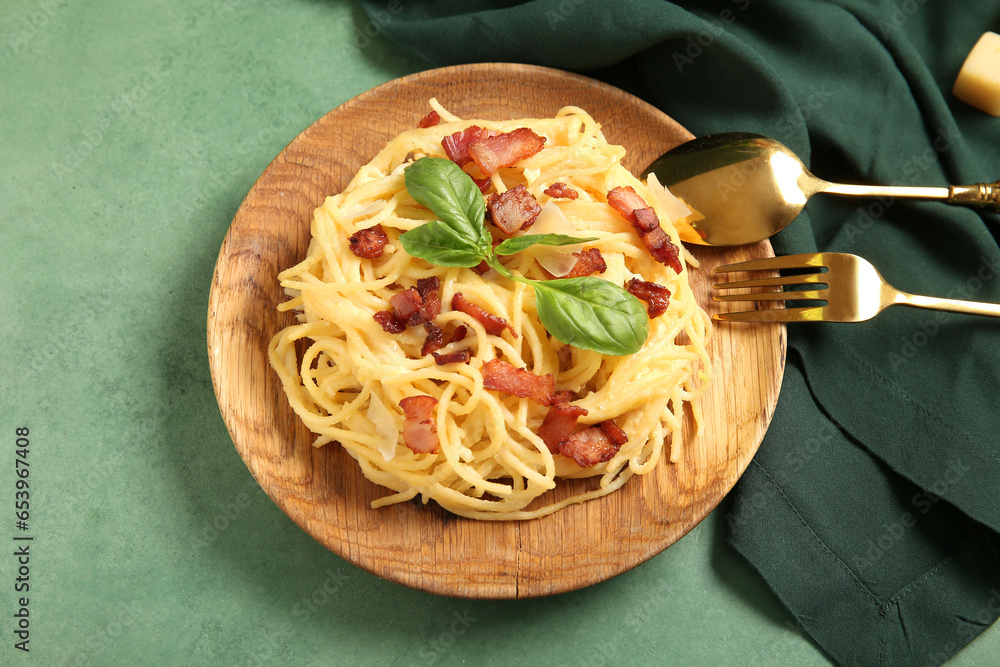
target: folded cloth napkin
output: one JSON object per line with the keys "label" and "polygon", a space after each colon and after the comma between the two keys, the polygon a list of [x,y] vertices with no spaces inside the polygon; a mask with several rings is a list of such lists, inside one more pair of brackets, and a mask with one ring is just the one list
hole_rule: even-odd
{"label": "folded cloth napkin", "polygon": [[[738,485],[728,518],[731,543],[756,567],[810,635],[840,664],[919,665],[943,663],[1000,615],[1000,405],[996,392],[1000,371],[1000,320],[894,307],[868,323],[790,325],[787,369],[774,420],[758,453]],[[997,0],[968,0],[960,5],[911,0],[704,0],[692,2],[547,0],[529,2],[441,1],[420,3],[366,2],[368,14],[389,36],[437,66],[475,61],[528,62],[578,71],[622,87],[656,105],[696,134],[741,130],[776,137],[805,159],[821,177],[842,182],[925,185],[970,184],[1000,177],[1000,122],[954,99],[949,92],[964,58],[982,32],[1000,27]],[[804,214],[772,241],[778,254],[824,250],[856,253],[870,259],[894,285],[909,292],[1000,302],[1000,254],[996,238],[1000,216],[936,203],[918,203],[888,198],[861,200],[821,195],[811,200]]]}

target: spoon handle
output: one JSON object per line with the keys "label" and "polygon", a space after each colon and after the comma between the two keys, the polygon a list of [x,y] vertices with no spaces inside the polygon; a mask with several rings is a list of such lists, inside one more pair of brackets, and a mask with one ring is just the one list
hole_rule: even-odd
{"label": "spoon handle", "polygon": [[942,200],[946,203],[1000,211],[1000,181],[989,184],[983,183],[969,186],[929,187],[847,185],[832,183],[825,184],[819,191],[831,194],[854,196],[880,196]]}

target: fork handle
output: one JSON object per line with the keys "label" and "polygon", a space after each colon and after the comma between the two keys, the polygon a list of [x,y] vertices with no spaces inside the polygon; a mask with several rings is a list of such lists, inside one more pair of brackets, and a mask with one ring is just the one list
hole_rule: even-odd
{"label": "fork handle", "polygon": [[899,291],[893,305],[903,305],[917,308],[946,311],[967,314],[1000,317],[1000,304],[941,298],[916,295]]}
{"label": "fork handle", "polygon": [[929,187],[885,186],[854,185],[827,183],[818,191],[830,194],[854,196],[880,196],[937,200],[941,200],[947,203],[991,210],[1000,211],[1000,181],[992,183],[983,183],[967,186]]}

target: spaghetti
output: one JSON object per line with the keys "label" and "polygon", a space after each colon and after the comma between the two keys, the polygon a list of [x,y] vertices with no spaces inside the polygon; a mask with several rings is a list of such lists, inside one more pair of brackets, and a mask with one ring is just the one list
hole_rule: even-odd
{"label": "spaghetti", "polygon": [[[553,118],[496,122],[459,119],[431,99],[439,124],[402,132],[360,170],[342,193],[330,197],[315,212],[307,258],[278,276],[289,297],[278,309],[297,311],[297,322],[273,336],[268,355],[294,411],[317,437],[314,447],[337,442],[358,462],[366,478],[395,492],[372,503],[374,507],[415,499],[434,501],[452,513],[478,519],[531,519],[612,492],[634,475],[651,472],[667,446],[671,462],[680,457],[684,405],[704,393],[711,372],[706,346],[711,324],[689,287],[686,264],[680,272],[656,260],[639,241],[634,228],[608,202],[609,190],[629,187],[656,212],[666,233],[676,243],[677,202],[652,178],[644,184],[620,165],[626,150],[606,141],[597,122],[580,108],[565,107]],[[581,255],[581,248],[598,250],[606,265],[600,277],[622,287],[635,277],[670,290],[665,312],[649,319],[649,335],[639,352],[626,356],[611,356],[562,344],[539,323],[533,289],[491,271],[438,266],[405,253],[398,236],[436,217],[412,198],[405,187],[404,170],[420,156],[446,157],[441,140],[474,126],[502,134],[526,127],[546,140],[540,151],[479,181],[484,192],[503,193],[522,185],[543,209],[531,233],[558,233],[597,239],[563,249],[537,245],[503,259],[505,267],[531,280],[548,280]],[[581,429],[611,421],[628,438],[608,460],[585,467],[551,448],[537,433],[551,408],[525,397],[484,387],[484,368],[498,359],[539,376],[553,374],[554,389],[572,398]],[[392,334],[374,316],[390,309],[393,296],[428,278],[436,278],[443,305],[432,321],[442,332],[468,331],[466,337],[443,343],[442,353],[461,352],[469,361],[440,364],[423,350],[427,336],[417,325]],[[437,436],[436,452],[418,452],[406,442],[407,417],[400,403],[417,396],[431,396],[430,428]],[[562,478],[599,476],[599,487],[555,502],[540,498]],[[351,238],[378,225],[385,235],[384,249],[371,259],[351,251]],[[507,323],[502,332],[491,331],[466,310],[447,307],[456,294]],[[697,266],[693,257],[681,250],[686,263]]]}

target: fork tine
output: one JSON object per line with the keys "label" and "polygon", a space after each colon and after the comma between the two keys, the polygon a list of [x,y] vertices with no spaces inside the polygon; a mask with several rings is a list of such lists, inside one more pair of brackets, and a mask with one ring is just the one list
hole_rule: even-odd
{"label": "fork tine", "polygon": [[773,323],[804,321],[821,321],[823,316],[823,307],[806,307],[804,308],[781,308],[721,313],[713,315],[715,320],[735,322],[775,322]]}
{"label": "fork tine", "polygon": [[806,254],[790,255],[747,261],[716,267],[714,271],[718,273],[740,271],[748,271],[797,268],[818,267],[823,266],[823,257],[821,253],[804,253]]}
{"label": "fork tine", "polygon": [[825,300],[826,290],[805,290],[801,291],[752,292],[732,294],[713,294],[711,298],[715,301],[776,301],[799,300]]}
{"label": "fork tine", "polygon": [[716,283],[713,287],[716,289],[732,289],[804,284],[826,284],[826,273],[812,273],[802,275],[755,279],[753,280],[734,281],[722,283]]}

